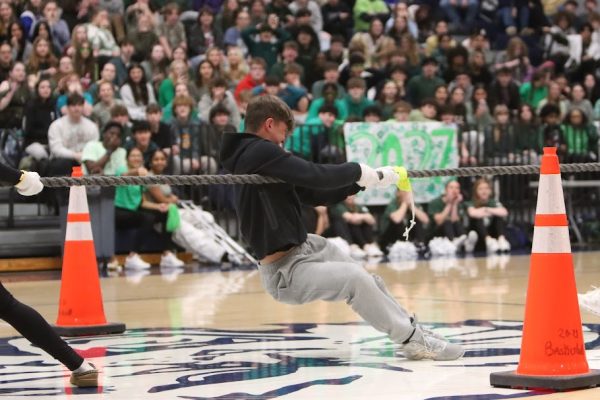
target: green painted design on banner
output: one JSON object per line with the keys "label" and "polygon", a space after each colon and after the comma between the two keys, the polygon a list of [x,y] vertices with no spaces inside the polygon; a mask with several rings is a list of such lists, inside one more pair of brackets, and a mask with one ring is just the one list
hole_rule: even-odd
{"label": "green painted design on banner", "polygon": [[[424,142],[423,149],[424,150],[420,157],[420,161],[418,166],[416,169],[420,170],[422,169],[426,169],[426,166],[429,165],[432,155],[431,146],[432,148],[432,141],[427,132],[422,131],[418,130],[411,130],[405,134],[406,138],[411,138],[416,137]],[[418,146],[418,141],[413,141],[415,144],[411,143],[411,147]]]}
{"label": "green painted design on banner", "polygon": [[[399,140],[397,136],[391,135],[385,136],[385,138],[379,152],[381,153],[382,157],[381,165],[402,165],[404,158],[402,152],[402,148]],[[395,158],[390,158],[390,152],[395,154]]]}
{"label": "green painted design on banner", "polygon": [[[344,129],[347,157],[348,161],[364,163],[374,168],[386,165],[399,165],[411,170],[450,168],[458,167],[458,157],[456,128],[438,123],[400,123],[386,122],[384,123],[351,123],[345,124]],[[416,202],[421,203],[428,202],[440,195],[443,191],[444,185],[451,177],[436,177],[432,178],[411,180]],[[394,196],[394,188],[386,189],[372,189],[358,193],[361,202],[367,205],[380,205],[389,203]]]}

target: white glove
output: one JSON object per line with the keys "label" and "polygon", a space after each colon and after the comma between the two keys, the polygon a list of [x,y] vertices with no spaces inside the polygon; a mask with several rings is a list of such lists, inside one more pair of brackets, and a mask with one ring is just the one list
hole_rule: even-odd
{"label": "white glove", "polygon": [[382,167],[376,169],[376,171],[381,178],[377,187],[382,187],[382,188],[397,184],[400,178],[392,166],[386,166]]}
{"label": "white glove", "polygon": [[374,187],[378,185],[380,180],[380,177],[376,170],[372,168],[367,165],[360,163],[361,173],[361,177],[356,183],[360,186],[365,188]]}
{"label": "white glove", "polygon": [[31,196],[37,194],[42,191],[44,187],[37,172],[22,171],[23,175],[21,181],[17,184],[15,186],[19,194],[26,196]]}

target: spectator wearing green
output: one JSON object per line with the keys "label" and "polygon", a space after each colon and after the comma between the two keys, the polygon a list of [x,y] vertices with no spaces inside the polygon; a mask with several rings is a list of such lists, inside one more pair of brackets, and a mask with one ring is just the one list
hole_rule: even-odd
{"label": "spectator wearing green", "polygon": [[374,240],[374,227],[376,223],[375,217],[372,215],[367,207],[356,203],[356,196],[352,195],[347,197],[344,201],[332,207],[331,214],[331,222],[333,234],[342,238],[350,244],[351,257],[360,258],[364,258],[365,256],[374,257],[382,256],[383,254]]}
{"label": "spectator wearing green", "polygon": [[418,107],[424,99],[434,97],[436,88],[441,85],[446,85],[443,79],[436,75],[438,68],[438,63],[436,59],[432,57],[424,58],[421,64],[421,74],[413,77],[408,81],[407,88],[407,92],[408,98],[413,107]]}
{"label": "spectator wearing green", "polygon": [[322,92],[322,97],[314,99],[310,104],[307,115],[307,120],[315,118],[318,116],[319,111],[324,104],[333,105],[337,110],[337,118],[342,121],[347,118],[348,114],[346,103],[343,98],[339,98],[338,84],[330,82],[328,82],[323,85]]}
{"label": "spectator wearing green", "polygon": [[376,18],[380,19],[382,21],[387,21],[390,15],[390,11],[385,1],[381,0],[357,0],[353,8],[354,24],[355,31],[367,31],[372,20]]}
{"label": "spectator wearing green", "polygon": [[[251,27],[244,30],[241,34],[242,38],[248,49],[248,53],[254,58],[258,57],[264,59],[267,65],[267,70],[276,64],[278,56],[281,50],[283,43],[289,39],[289,34],[286,30],[264,23],[257,27]],[[258,41],[253,37],[258,33]],[[274,41],[274,37],[277,39]]]}
{"label": "spectator wearing green", "polygon": [[432,229],[434,237],[445,237],[452,241],[457,247],[463,244],[466,239],[465,231],[462,222],[465,215],[463,204],[463,197],[461,193],[460,184],[455,180],[451,180],[446,183],[444,194],[430,202],[427,207],[428,213],[432,221]]}
{"label": "spectator wearing green", "polygon": [[[174,97],[166,106],[162,108],[163,115],[162,118],[162,122],[169,123],[173,120],[174,112],[173,103]],[[191,97],[188,85],[182,82],[175,85],[175,97],[180,96]],[[191,116],[194,121],[199,121],[199,116],[197,106],[192,108]]]}
{"label": "spectator wearing green", "polygon": [[[407,227],[410,226],[411,212],[412,192],[409,192],[397,190],[396,195],[388,205],[380,219],[379,230],[380,234],[379,243],[380,247],[385,250],[389,246],[400,240],[405,240],[404,233]],[[415,206],[415,220],[416,224],[409,234],[409,240],[415,243],[420,250],[425,246],[430,219],[426,212],[419,206]]]}
{"label": "spectator wearing green", "polygon": [[536,110],[543,99],[547,97],[548,93],[548,79],[545,70],[537,70],[533,75],[532,80],[521,85],[519,89],[519,93],[521,97],[522,102],[530,105]]}
{"label": "spectator wearing green", "polygon": [[348,93],[343,100],[344,103],[348,112],[348,117],[362,119],[363,117],[364,111],[366,107],[376,104],[365,96],[366,90],[366,84],[365,79],[354,77],[348,80],[347,89]]}
{"label": "spectator wearing green", "polygon": [[[143,244],[146,239],[147,232],[152,229],[155,220],[153,215],[143,211],[143,187],[139,185],[125,185],[116,187],[115,192],[115,225],[116,229],[130,229],[133,227],[137,228],[133,240],[130,252],[125,261],[124,266],[127,269],[149,269],[151,265],[140,258],[139,253],[142,249]],[[143,165],[144,159],[141,151],[136,147],[131,147],[127,153],[127,165],[117,169],[116,176],[145,176],[149,173]]]}
{"label": "spectator wearing green", "polygon": [[323,155],[334,157],[339,156],[344,145],[343,138],[340,134],[339,128],[343,125],[343,121],[337,120],[338,113],[336,107],[330,104],[325,104],[319,109],[317,117],[308,119],[304,125],[296,127],[293,133],[285,142],[285,148],[293,153],[298,155],[308,160],[315,160],[319,159],[319,153],[327,147],[327,153]]}
{"label": "spectator wearing green", "polygon": [[188,68],[185,62],[181,60],[176,60],[171,63],[169,70],[169,75],[166,79],[162,81],[159,87],[158,98],[158,102],[161,107],[165,107],[172,101],[175,96],[175,85],[178,83],[183,83],[187,84],[189,81]]}
{"label": "spectator wearing green", "polygon": [[541,154],[543,146],[543,138],[540,131],[538,122],[536,120],[535,113],[532,107],[526,103],[520,106],[519,111],[515,125],[516,144],[517,152],[521,154],[523,164],[538,164],[538,156]]}
{"label": "spectator wearing green", "polygon": [[510,251],[511,245],[505,237],[505,226],[508,213],[507,209],[499,202],[494,199],[492,195],[491,183],[482,177],[474,182],[472,192],[472,201],[466,201],[464,205],[469,219],[469,236],[479,238],[474,243],[479,243],[479,247],[485,244],[485,249],[490,253]]}
{"label": "spectator wearing green", "polygon": [[562,126],[562,130],[564,141],[566,145],[566,162],[575,163],[591,162],[597,160],[598,136],[597,128],[589,123],[586,115],[581,109],[576,107],[570,110],[564,118]]}

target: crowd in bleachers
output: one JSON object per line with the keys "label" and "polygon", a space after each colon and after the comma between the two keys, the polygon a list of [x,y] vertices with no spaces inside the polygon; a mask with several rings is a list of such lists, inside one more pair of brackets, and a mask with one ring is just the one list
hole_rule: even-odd
{"label": "crowd in bleachers", "polygon": [[[460,165],[535,163],[543,146],[556,146],[563,162],[584,162],[598,159],[598,131],[594,121],[600,120],[600,5],[594,0],[129,0],[0,0],[0,122],[3,159],[21,168],[37,170],[43,175],[69,175],[73,166],[84,165],[87,174],[147,174],[158,150],[167,161],[163,173],[220,173],[219,138],[222,132],[243,131],[245,107],[253,95],[276,94],[292,109],[298,126],[285,145],[292,153],[317,161],[338,162],[344,160],[343,124],[355,121],[438,121],[457,125]],[[463,244],[474,231],[488,248],[506,250],[500,206],[488,198],[459,208],[447,190],[437,205],[444,214],[443,224],[437,212],[417,213],[416,243],[426,242],[425,226]],[[378,253],[373,236],[351,225],[375,225],[371,219],[353,216],[355,204],[351,201],[333,211],[314,210],[317,226],[325,227],[322,217],[337,214],[346,224],[335,233],[371,253]],[[155,215],[166,212],[168,201],[151,202],[146,193],[136,205],[137,193],[117,194],[118,225],[127,224],[128,213],[143,208]],[[400,195],[378,228],[380,243],[385,247],[399,233],[406,200]],[[483,219],[498,243],[484,243],[488,235],[474,219]],[[468,228],[445,223],[458,221],[464,212],[472,219]]]}

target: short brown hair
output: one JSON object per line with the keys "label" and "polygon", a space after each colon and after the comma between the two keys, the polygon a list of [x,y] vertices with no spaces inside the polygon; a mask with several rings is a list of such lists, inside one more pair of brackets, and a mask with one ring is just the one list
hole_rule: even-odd
{"label": "short brown hair", "polygon": [[249,66],[255,65],[259,65],[265,69],[266,71],[267,67],[267,64],[265,60],[263,58],[259,57],[255,57],[249,62]]}
{"label": "short brown hair", "polygon": [[337,71],[339,70],[339,66],[337,63],[329,61],[328,61],[324,63],[324,67],[323,68],[324,72],[330,71],[333,70]]}
{"label": "short brown hair", "polygon": [[158,104],[154,103],[150,103],[146,108],[146,114],[150,114],[161,113],[162,111],[161,107]]}
{"label": "short brown hair", "polygon": [[496,116],[500,114],[509,114],[510,116],[510,111],[508,107],[505,105],[503,104],[499,104],[495,106],[493,111],[493,115]]}
{"label": "short brown hair", "polygon": [[353,77],[348,80],[347,87],[348,89],[357,88],[366,89],[366,83],[364,79],[357,77]]}
{"label": "short brown hair", "polygon": [[162,11],[163,15],[168,15],[174,13],[180,14],[180,9],[178,4],[174,2],[169,2],[171,3],[168,3],[163,7],[161,11]]}
{"label": "short brown hair", "polygon": [[290,41],[286,41],[283,46],[283,49],[293,49],[297,51],[298,53],[299,49],[298,45],[295,41],[291,40]]}
{"label": "short brown hair", "polygon": [[187,106],[192,110],[194,106],[194,102],[192,98],[188,96],[176,96],[173,101],[172,108],[173,112],[175,112],[176,108],[179,106]]}
{"label": "short brown hair", "polygon": [[397,101],[393,106],[393,113],[400,112],[410,113],[412,110],[411,104],[405,101]]}
{"label": "short brown hair", "polygon": [[112,107],[111,106],[110,112],[111,118],[122,116],[129,116],[128,110],[127,110],[126,106],[118,104],[117,104]]}
{"label": "short brown hair", "polygon": [[103,85],[109,85],[113,91],[114,93],[114,84],[111,82],[103,80],[100,80],[97,85],[98,91],[100,90]]}
{"label": "short brown hair", "polygon": [[284,75],[291,74],[289,73],[293,74],[302,75],[302,68],[299,64],[295,63],[289,63],[291,64],[287,64],[284,68]]}
{"label": "short brown hair", "polygon": [[245,124],[246,130],[252,133],[256,133],[264,122],[269,118],[273,118],[274,120],[286,123],[289,131],[293,130],[294,124],[294,118],[292,112],[285,102],[275,96],[268,95],[264,95],[253,98],[247,106]]}

